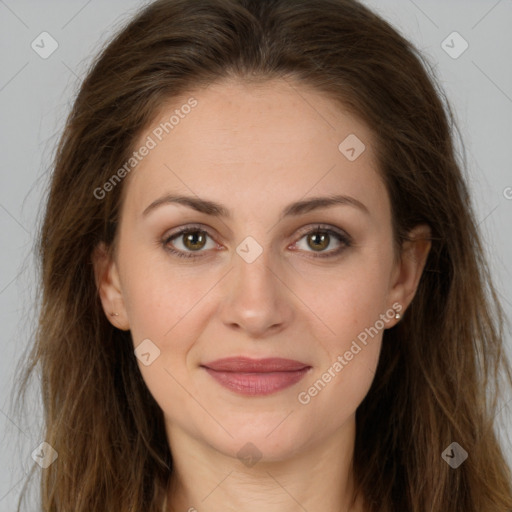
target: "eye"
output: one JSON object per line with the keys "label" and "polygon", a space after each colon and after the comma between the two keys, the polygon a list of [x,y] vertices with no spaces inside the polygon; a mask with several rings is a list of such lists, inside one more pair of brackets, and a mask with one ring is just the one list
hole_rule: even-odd
{"label": "eye", "polygon": [[[295,243],[292,247],[296,247],[302,239],[305,239],[305,252],[310,252],[317,253],[312,257],[323,258],[328,258],[338,256],[345,248],[350,247],[352,242],[350,237],[345,233],[340,230],[334,229],[328,226],[318,225],[305,232],[298,242]],[[338,243],[338,248],[325,251],[325,249],[331,245],[333,237]],[[308,251],[307,248],[313,249],[312,251]]]}
{"label": "eye", "polygon": [[[165,237],[162,243],[165,249],[176,256],[186,258],[191,258],[198,257],[199,255],[192,254],[195,252],[200,252],[206,245],[207,237],[210,237],[209,233],[199,226],[188,226],[166,237]],[[178,247],[181,243],[183,249],[179,247],[176,250],[176,244],[173,240],[178,240]],[[209,248],[213,248],[217,245],[213,243],[213,247]]]}
{"label": "eye", "polygon": [[[291,246],[294,250],[302,239],[306,239],[306,248],[300,248],[306,252],[311,252],[316,253],[313,257],[321,258],[334,257],[340,254],[345,248],[350,247],[352,242],[350,237],[345,233],[340,230],[327,226],[321,225],[317,225],[302,233],[299,240]],[[183,228],[178,231],[167,236],[161,242],[165,250],[176,256],[183,258],[195,258],[201,256],[202,249],[207,249],[207,239],[212,238],[209,233],[200,226],[191,225]],[[338,242],[338,248],[325,251],[332,243],[332,237]],[[212,240],[212,245],[210,249],[218,247]],[[307,251],[309,247],[313,251]]]}

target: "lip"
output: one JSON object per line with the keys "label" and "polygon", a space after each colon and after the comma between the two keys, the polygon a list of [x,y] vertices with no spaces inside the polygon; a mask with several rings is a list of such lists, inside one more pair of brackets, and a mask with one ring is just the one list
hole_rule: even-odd
{"label": "lip", "polygon": [[276,372],[282,372],[297,371],[310,366],[305,363],[294,360],[279,358],[275,358],[253,359],[245,357],[230,357],[213,361],[202,365],[203,366],[216,371],[229,372],[265,373]]}
{"label": "lip", "polygon": [[305,363],[288,359],[276,358],[254,359],[242,357],[231,357],[217,360],[201,365],[219,384],[237,393],[250,396],[267,395],[282,390],[299,382],[312,367]]}

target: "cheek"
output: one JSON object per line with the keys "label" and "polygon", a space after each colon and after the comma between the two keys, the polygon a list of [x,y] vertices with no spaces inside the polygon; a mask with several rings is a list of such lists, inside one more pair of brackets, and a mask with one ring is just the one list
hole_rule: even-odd
{"label": "cheek", "polygon": [[[316,426],[325,433],[332,432],[354,415],[357,409],[367,394],[373,381],[381,344],[380,337],[376,337],[368,346],[359,345],[357,349],[353,346],[349,347],[355,352],[349,361],[347,357],[347,351],[340,351],[330,364],[318,372],[298,393],[297,400],[301,411],[314,421],[316,417],[322,417],[322,423]],[[353,353],[349,348],[348,352]]]}
{"label": "cheek", "polygon": [[150,391],[163,410],[174,410],[175,403],[180,403],[181,410],[185,411],[190,405],[187,400],[187,395],[181,385],[191,386],[189,372],[192,371],[190,353],[205,327],[212,307],[209,303],[209,292],[221,278],[212,271],[199,273],[191,267],[172,265],[163,257],[155,258],[154,254],[134,251],[124,253],[128,256],[123,267],[126,285],[123,291],[135,350],[144,343],[158,356],[146,367],[139,357],[138,364],[143,378]]}
{"label": "cheek", "polygon": [[345,344],[367,328],[371,327],[389,307],[388,301],[389,285],[390,259],[387,254],[372,253],[368,251],[364,253],[356,253],[336,267],[327,272],[325,270],[297,268],[299,277],[293,284],[293,289],[303,302],[320,319],[319,325],[324,325],[326,347],[330,353],[340,350]]}
{"label": "cheek", "polygon": [[323,350],[323,356],[315,371],[299,390],[297,400],[301,407],[305,408],[305,413],[313,417],[319,415],[326,419],[321,428],[326,433],[331,432],[353,415],[369,391],[374,378],[379,359],[383,332],[391,318],[391,313],[386,318],[386,310],[381,307],[382,301],[376,300],[374,295],[364,293],[366,289],[347,286],[343,292],[339,292],[334,298],[338,299],[338,305],[330,305],[330,314],[326,317],[333,334],[316,338]]}
{"label": "cheek", "polygon": [[195,280],[178,269],[156,262],[152,265],[147,264],[149,257],[142,256],[131,259],[124,267],[126,276],[129,276],[125,290],[126,307],[130,323],[130,330],[136,354],[139,347],[145,346],[144,352],[150,352],[149,364],[145,364],[144,358],[138,357],[137,363],[144,381],[151,394],[164,412],[173,411],[173,418],[185,422],[188,415],[198,414],[186,390],[196,394],[189,380],[188,355],[202,327],[198,321],[198,314],[201,310],[201,299],[212,285],[207,282]]}
{"label": "cheek", "polygon": [[[301,388],[297,401],[311,414],[315,411],[330,411],[325,428],[334,428],[348,417],[353,414],[366,395],[372,383],[379,358],[383,331],[389,326],[394,314],[387,302],[389,267],[390,260],[386,254],[376,254],[355,259],[337,272],[332,273],[328,279],[315,279],[317,285],[323,284],[322,293],[316,288],[316,293],[309,292],[306,299],[327,328],[317,332],[315,337],[323,350],[324,355],[319,366],[311,377]],[[305,286],[301,292],[304,297],[310,287]]]}
{"label": "cheek", "polygon": [[164,343],[166,339],[171,337],[172,330],[190,314],[214,284],[214,276],[209,273],[205,273],[199,278],[198,273],[183,266],[172,265],[159,250],[142,250],[126,245],[123,269],[123,295],[132,333],[135,344],[138,337],[148,337],[152,336]]}

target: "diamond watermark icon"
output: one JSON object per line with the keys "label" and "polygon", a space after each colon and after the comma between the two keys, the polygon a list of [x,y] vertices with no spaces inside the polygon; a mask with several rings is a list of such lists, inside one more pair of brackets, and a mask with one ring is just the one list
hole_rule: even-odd
{"label": "diamond watermark icon", "polygon": [[31,42],[31,47],[42,59],[46,59],[50,57],[57,49],[59,45],[57,41],[47,32],[43,31]]}
{"label": "diamond watermark icon", "polygon": [[453,59],[457,59],[467,50],[469,46],[468,42],[464,39],[460,33],[455,31],[450,34],[443,40],[441,44],[441,48]]}
{"label": "diamond watermark icon", "polygon": [[149,339],[144,339],[137,347],[134,352],[137,358],[141,361],[143,365],[148,366],[156,359],[160,356],[160,349]]}
{"label": "diamond watermark icon", "polygon": [[242,463],[248,467],[252,467],[262,458],[262,454],[260,450],[252,443],[248,441],[237,453],[237,457]]}
{"label": "diamond watermark icon", "polygon": [[251,263],[255,261],[262,253],[263,249],[253,237],[248,236],[238,245],[236,251],[247,263]]}
{"label": "diamond watermark icon", "polygon": [[453,442],[444,450],[441,456],[453,469],[457,468],[468,458],[468,454],[457,442]]}
{"label": "diamond watermark icon", "polygon": [[350,161],[354,161],[365,151],[366,147],[364,143],[354,134],[350,134],[339,144],[338,148],[341,153]]}
{"label": "diamond watermark icon", "polygon": [[31,454],[32,459],[42,468],[45,469],[47,468],[57,459],[58,455],[57,451],[47,442],[42,442]]}

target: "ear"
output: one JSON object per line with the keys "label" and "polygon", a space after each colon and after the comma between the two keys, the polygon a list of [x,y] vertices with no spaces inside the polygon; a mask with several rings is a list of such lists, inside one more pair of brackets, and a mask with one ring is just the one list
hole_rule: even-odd
{"label": "ear", "polygon": [[401,252],[391,277],[391,286],[389,299],[398,313],[403,314],[414,298],[431,246],[431,229],[427,224],[418,225],[408,233],[408,239],[402,243]]}
{"label": "ear", "polygon": [[92,257],[96,284],[105,314],[112,325],[122,330],[129,330],[129,324],[124,300],[121,288],[120,280],[117,265],[111,253],[102,242],[96,246],[93,252]]}

